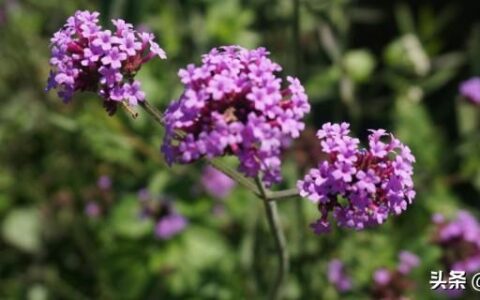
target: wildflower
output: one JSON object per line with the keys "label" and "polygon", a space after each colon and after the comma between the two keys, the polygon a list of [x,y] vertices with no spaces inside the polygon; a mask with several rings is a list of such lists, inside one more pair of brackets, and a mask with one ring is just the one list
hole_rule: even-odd
{"label": "wildflower", "polygon": [[460,88],[460,94],[465,98],[471,102],[475,104],[480,104],[480,77],[474,77],[461,83]]}
{"label": "wildflower", "polygon": [[440,215],[435,216],[434,221],[436,225],[436,229],[434,239],[434,243],[438,245],[442,249],[443,255],[442,261],[445,265],[445,269],[448,271],[452,270],[463,271],[467,273],[474,273],[480,271],[480,223],[468,211],[459,211],[455,220],[448,221]]}
{"label": "wildflower", "polygon": [[[297,187],[301,196],[307,198],[318,206],[321,218],[311,225],[314,232],[318,234],[328,232],[331,226],[328,217],[331,212],[339,226],[360,230],[366,227],[381,224],[392,214],[397,215],[401,214],[413,200],[415,194],[412,181],[414,157],[408,147],[404,145],[391,134],[387,134],[384,130],[372,130],[368,138],[369,142],[369,149],[359,149],[359,140],[349,136],[349,124],[345,123],[339,124],[326,123],[317,133],[322,149],[328,156],[328,160],[319,163],[318,167],[310,170],[303,180],[298,180]],[[387,137],[384,142],[383,137]]]}
{"label": "wildflower", "polygon": [[184,230],[188,224],[187,219],[176,211],[171,200],[165,198],[161,199],[152,197],[147,189],[141,189],[138,194],[141,207],[142,207],[141,215],[152,219],[155,223],[154,233],[157,238],[164,240],[170,239]]}
{"label": "wildflower", "polygon": [[345,272],[343,263],[339,260],[338,259],[334,259],[329,262],[328,267],[328,279],[330,283],[334,284],[337,290],[341,292],[346,292],[352,289],[352,283],[350,278]]}
{"label": "wildflower", "polygon": [[[266,186],[281,181],[280,166],[280,155],[291,139],[299,136],[299,132],[304,129],[304,124],[301,120],[310,109],[304,89],[297,78],[287,77],[287,87],[282,89],[282,80],[275,75],[282,68],[268,58],[268,52],[263,48],[248,50],[235,45],[213,49],[203,57],[201,66],[189,65],[178,73],[181,81],[186,87],[180,99],[171,103],[165,114],[166,134],[162,148],[168,163],[190,163],[202,157],[210,158],[227,155],[236,155],[240,161],[239,170],[247,176],[253,177],[261,174]],[[182,139],[178,137],[178,131],[182,131],[185,135]]]}
{"label": "wildflower", "polygon": [[100,190],[108,190],[111,188],[112,182],[110,177],[106,175],[102,175],[97,181],[97,185]]}
{"label": "wildflower", "polygon": [[141,33],[134,30],[133,26],[120,19],[112,21],[116,29],[113,33],[109,30],[102,30],[98,20],[99,12],[77,11],[51,39],[51,55],[50,64],[52,68],[46,90],[57,89],[58,95],[66,102],[70,101],[76,91],[93,91],[102,97],[104,101],[104,106],[111,115],[115,112],[118,104],[123,101],[132,107],[145,100],[145,93],[141,90],[140,83],[133,78],[142,65],[155,56],[166,59],[165,53],[154,41],[153,34]]}
{"label": "wildflower", "polygon": [[408,299],[406,296],[414,286],[414,282],[406,276],[410,274],[412,269],[418,266],[420,262],[418,256],[408,251],[402,251],[399,255],[399,263],[396,269],[392,270],[385,268],[378,268],[373,274],[372,299],[387,299],[391,300],[402,299]]}
{"label": "wildflower", "polygon": [[85,206],[85,213],[88,217],[95,218],[99,217],[101,213],[101,208],[99,204],[93,201],[89,201]]}
{"label": "wildflower", "polygon": [[201,178],[201,182],[206,192],[211,196],[217,199],[223,199],[227,197],[230,193],[232,189],[235,185],[235,183],[232,179],[216,169],[209,165],[207,165],[203,170]]}

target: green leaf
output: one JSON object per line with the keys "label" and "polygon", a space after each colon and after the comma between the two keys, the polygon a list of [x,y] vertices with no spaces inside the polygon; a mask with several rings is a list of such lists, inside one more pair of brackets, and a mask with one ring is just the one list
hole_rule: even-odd
{"label": "green leaf", "polygon": [[134,197],[126,197],[119,202],[114,208],[114,210],[110,218],[110,224],[113,231],[117,234],[121,236],[133,239],[138,239],[152,232],[153,226],[153,222],[149,219],[140,217],[140,208],[137,201]]}

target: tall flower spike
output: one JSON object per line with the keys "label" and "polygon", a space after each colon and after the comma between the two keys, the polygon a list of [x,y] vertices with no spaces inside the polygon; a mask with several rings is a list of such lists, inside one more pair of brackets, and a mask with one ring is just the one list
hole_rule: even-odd
{"label": "tall flower spike", "polygon": [[104,99],[104,106],[110,114],[115,113],[118,102],[124,102],[131,106],[135,106],[140,101],[144,101],[145,95],[141,88],[140,82],[134,79],[136,73],[145,62],[156,56],[162,59],[166,58],[164,51],[154,42],[152,34],[135,31],[132,25],[120,19],[112,21],[115,27],[115,31],[103,30],[98,23],[99,12],[77,11],[58,32],[56,32],[51,40],[51,55],[50,64],[52,68],[46,90],[57,89],[59,96],[66,102],[70,101],[76,91],[89,91],[97,93]]}
{"label": "tall flower spike", "polygon": [[[180,99],[171,103],[165,114],[166,134],[162,148],[168,163],[190,163],[204,156],[210,158],[227,155],[236,155],[240,161],[239,170],[247,176],[252,177],[261,174],[264,183],[268,186],[281,180],[280,168],[281,164],[280,155],[283,148],[304,129],[303,116],[311,110],[304,89],[297,78],[287,77],[287,86],[282,89],[282,79],[275,74],[282,68],[268,58],[268,52],[263,48],[249,50],[236,46],[227,46],[214,49],[204,56],[200,66],[188,65],[186,69],[179,70],[179,77],[186,87]],[[185,138],[178,138],[177,131],[185,132]]]}
{"label": "tall flower spike", "polygon": [[410,150],[391,134],[387,134],[384,129],[372,130],[368,138],[369,149],[359,149],[359,140],[349,136],[349,124],[345,123],[337,124],[326,123],[317,133],[322,149],[328,156],[328,160],[321,162],[318,167],[310,170],[303,180],[298,181],[297,186],[301,196],[307,198],[318,206],[321,218],[311,225],[314,232],[318,234],[328,232],[331,228],[329,217],[330,212],[339,226],[358,229],[383,223],[392,214],[398,215],[403,212],[412,201],[415,195],[412,178],[415,159]]}

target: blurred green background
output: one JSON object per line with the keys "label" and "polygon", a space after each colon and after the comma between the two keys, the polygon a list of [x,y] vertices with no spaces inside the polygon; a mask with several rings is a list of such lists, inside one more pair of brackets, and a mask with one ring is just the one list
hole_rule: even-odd
{"label": "blurred green background", "polygon": [[[271,285],[277,265],[272,236],[268,232],[261,202],[246,191],[236,187],[226,200],[214,200],[203,189],[199,179],[203,165],[166,167],[159,150],[163,132],[142,111],[135,121],[122,110],[111,118],[105,113],[98,98],[92,94],[77,95],[70,105],[63,104],[53,92],[46,94],[44,90],[49,69],[49,38],[77,8],[101,11],[103,24],[108,26],[111,18],[120,17],[153,32],[168,55],[168,61],[155,60],[144,66],[139,75],[150,102],[162,109],[182,92],[176,71],[190,62],[199,63],[200,55],[219,45],[236,44],[249,48],[264,46],[270,50],[272,58],[283,66],[283,73],[298,76],[306,87],[312,106],[307,122],[311,129],[285,154],[283,187],[293,187],[296,181],[319,157],[310,134],[326,121],[350,121],[356,135],[364,139],[369,128],[386,128],[411,147],[416,157],[415,182],[418,193],[414,205],[401,216],[390,219],[384,226],[359,232],[339,229],[328,235],[316,236],[307,228],[318,214],[314,205],[305,200],[280,202],[281,220],[286,232],[292,267],[285,289],[286,299],[368,299],[373,270],[381,266],[395,267],[399,250],[407,249],[419,255],[422,263],[412,276],[417,285],[410,293],[412,299],[439,299],[442,295],[431,291],[428,283],[430,270],[440,269],[438,249],[430,244],[432,214],[438,211],[452,217],[460,207],[478,216],[480,212],[480,109],[458,97],[458,83],[480,72],[480,19],[475,1],[445,1],[261,0],[117,0],[94,1],[74,0],[0,0],[0,140],[0,299],[264,299]],[[152,221],[139,218],[140,207],[136,192],[144,187],[158,197],[171,197],[177,210],[189,220],[185,231],[168,240],[155,239]],[[340,295],[327,280],[326,265],[331,258],[343,259],[354,282],[354,291]],[[101,203],[101,214],[95,218],[85,214],[85,205],[91,201]],[[98,190],[97,179],[107,175],[113,183],[106,195]],[[478,299],[479,294],[464,293],[464,299]]]}

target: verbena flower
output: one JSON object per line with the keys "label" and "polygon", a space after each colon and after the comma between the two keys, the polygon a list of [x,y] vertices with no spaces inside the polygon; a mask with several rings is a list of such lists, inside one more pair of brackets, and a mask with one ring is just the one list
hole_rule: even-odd
{"label": "verbena flower", "polygon": [[221,172],[209,165],[207,165],[203,170],[201,177],[201,182],[203,187],[208,194],[213,197],[217,199],[223,199],[227,197],[230,193],[232,189],[235,185],[235,181]]}
{"label": "verbena flower", "polygon": [[85,206],[84,208],[85,214],[89,217],[93,218],[97,218],[101,215],[102,211],[101,207],[100,206],[97,202],[93,201],[89,201]]}
{"label": "verbena flower", "polygon": [[[166,133],[162,149],[169,163],[190,163],[204,156],[211,158],[226,155],[236,155],[240,161],[239,170],[247,176],[252,177],[261,174],[266,186],[281,181],[280,155],[283,148],[304,129],[303,117],[310,109],[304,89],[297,78],[287,77],[287,86],[282,88],[282,79],[275,74],[282,68],[268,58],[268,52],[263,48],[249,50],[236,46],[226,46],[212,50],[202,58],[202,64],[198,66],[190,65],[179,71],[179,76],[186,89],[178,100],[171,103],[165,114]],[[184,137],[179,138],[178,131],[184,132]]]}
{"label": "verbena flower", "polygon": [[436,225],[436,230],[434,238],[435,243],[441,247],[443,254],[442,262],[444,263],[447,271],[453,270],[464,271],[468,273],[472,273],[480,271],[480,224],[476,218],[466,211],[459,211],[455,220],[448,221],[441,215],[437,215],[433,218]]}
{"label": "verbena flower", "polygon": [[472,103],[480,105],[480,77],[474,77],[461,83],[460,88],[460,94]]}
{"label": "verbena flower", "polygon": [[103,175],[99,177],[97,181],[97,187],[101,190],[107,191],[111,188],[112,184],[112,181],[110,177],[106,175]]}
{"label": "verbena flower", "polygon": [[339,292],[346,292],[352,289],[352,282],[350,277],[346,273],[344,268],[344,264],[338,259],[334,259],[329,262],[328,267],[328,274],[327,272],[329,282],[332,283]]}
{"label": "verbena flower", "polygon": [[360,229],[382,223],[392,214],[397,215],[402,213],[412,201],[415,195],[412,178],[415,159],[409,148],[383,129],[372,130],[368,138],[369,147],[365,149],[359,147],[359,140],[349,136],[349,124],[345,123],[337,124],[326,123],[317,134],[323,150],[328,156],[328,160],[321,162],[317,168],[311,169],[304,179],[298,181],[297,186],[301,196],[307,198],[318,206],[321,218],[311,225],[312,229],[318,234],[328,232],[330,228],[329,214],[331,213],[339,226],[349,228]]}
{"label": "verbena flower", "polygon": [[104,99],[104,106],[111,115],[115,112],[118,103],[124,101],[132,106],[145,99],[145,94],[141,89],[141,83],[134,79],[137,72],[141,66],[155,56],[166,59],[165,52],[154,42],[152,34],[134,30],[132,25],[120,19],[112,21],[115,28],[114,32],[103,30],[99,24],[99,12],[77,11],[73,16],[69,17],[66,23],[51,39],[51,55],[50,64],[52,68],[48,81],[47,90],[57,89],[59,96],[66,102],[70,101],[76,91],[89,91],[97,93]]}
{"label": "verbena flower", "polygon": [[187,227],[188,223],[186,218],[175,210],[172,202],[166,198],[153,198],[146,189],[141,189],[138,194],[140,203],[142,208],[141,213],[142,217],[151,218],[155,223],[154,235],[158,238],[164,240],[170,239],[182,232]]}
{"label": "verbena flower", "polygon": [[420,263],[418,256],[411,252],[407,251],[402,251],[399,255],[399,263],[396,269],[392,270],[385,268],[380,268],[376,269],[373,275],[373,285],[371,289],[372,295],[372,299],[407,299],[407,294],[411,291],[414,286],[414,282],[407,277],[411,272],[413,268],[418,267]]}

